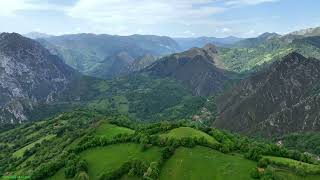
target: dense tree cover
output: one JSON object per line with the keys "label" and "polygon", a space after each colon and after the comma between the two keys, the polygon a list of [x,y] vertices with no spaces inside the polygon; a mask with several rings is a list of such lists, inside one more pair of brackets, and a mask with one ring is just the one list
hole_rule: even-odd
{"label": "dense tree cover", "polygon": [[[33,179],[41,179],[53,175],[58,170],[65,165],[65,159],[70,156],[66,151],[74,141],[90,131],[89,127],[93,125],[97,120],[102,118],[104,115],[94,111],[84,110],[77,110],[68,113],[64,113],[55,118],[51,118],[45,121],[24,124],[14,129],[5,132],[1,134],[0,139],[1,144],[0,148],[2,148],[0,159],[0,174],[7,172],[14,172],[23,169],[26,171],[32,171],[31,175]],[[31,144],[42,138],[48,136],[53,137],[49,139],[41,141],[41,143],[37,143],[21,152],[22,156],[18,156],[18,150]]]}
{"label": "dense tree cover", "polygon": [[[316,164],[313,156],[272,144],[209,127],[198,122],[187,120],[146,124],[133,120],[127,116],[115,114],[101,114],[100,112],[88,110],[76,110],[45,121],[25,124],[15,129],[4,132],[0,138],[0,164],[1,175],[5,172],[16,172],[20,170],[24,172],[31,172],[32,179],[42,179],[53,175],[59,170],[63,168],[65,177],[72,178],[88,179],[88,163],[79,157],[79,153],[94,147],[105,146],[122,143],[136,143],[142,145],[141,151],[145,151],[154,146],[161,147],[161,156],[159,161],[155,162],[145,162],[138,159],[126,163],[118,169],[112,172],[107,172],[101,176],[101,179],[116,179],[126,174],[132,176],[143,177],[147,179],[158,179],[163,164],[174,154],[176,148],[181,146],[191,148],[198,146],[204,146],[225,153],[231,153],[236,152],[242,154],[247,158],[256,161],[260,168],[267,169],[272,165],[280,165],[275,162],[262,158],[268,156],[284,157],[304,162]],[[216,139],[219,143],[210,143],[203,137],[193,137],[171,138],[160,135],[178,127],[190,127],[206,133]],[[101,124],[100,121],[104,121],[116,125],[129,128],[134,130],[134,134],[120,134],[111,139],[103,136],[94,136],[95,129]],[[55,135],[50,139],[34,145],[23,152],[22,156],[12,156],[20,149],[42,137],[49,135]],[[302,168],[296,168],[298,174],[310,173]],[[289,165],[281,164],[281,165],[292,169]],[[259,173],[259,178],[265,175]]]}
{"label": "dense tree cover", "polygon": [[300,150],[309,152],[314,153],[318,155],[320,155],[320,133],[315,132],[311,132],[309,133],[298,133],[287,135],[282,138],[281,139],[283,143],[283,145],[289,148],[294,149],[298,149]]}

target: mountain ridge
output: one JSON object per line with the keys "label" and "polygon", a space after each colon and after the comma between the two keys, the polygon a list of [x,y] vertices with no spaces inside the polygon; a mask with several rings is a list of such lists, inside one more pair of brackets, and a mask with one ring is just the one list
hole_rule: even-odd
{"label": "mountain ridge", "polygon": [[76,71],[66,65],[56,56],[50,54],[49,51],[44,48],[37,42],[22,36],[16,33],[2,33],[0,36],[0,92],[2,96],[1,109],[1,122],[13,122],[17,119],[22,120],[27,120],[27,111],[34,108],[33,106],[39,102],[52,102],[67,85],[73,77],[77,75]]}
{"label": "mountain ridge", "polygon": [[230,129],[230,130],[252,135],[275,136],[300,131],[312,131],[319,130],[320,126],[320,122],[317,121],[318,115],[315,111],[318,107],[318,91],[312,92],[318,88],[318,81],[320,77],[320,61],[313,58],[306,58],[298,53],[294,52],[284,57],[282,61],[278,61],[274,63],[268,68],[244,80],[234,88],[220,97],[218,101],[218,105],[220,114],[218,120],[214,123],[218,127]]}
{"label": "mountain ridge", "polygon": [[219,92],[223,89],[225,84],[229,79],[228,72],[221,68],[218,61],[217,56],[218,52],[216,46],[208,44],[202,48],[193,48],[187,51],[180,53],[178,53],[162,58],[146,68],[141,71],[144,73],[146,73],[152,76],[161,77],[170,77],[175,79],[183,83],[188,87],[192,89],[193,93],[198,96],[205,96],[214,94]]}

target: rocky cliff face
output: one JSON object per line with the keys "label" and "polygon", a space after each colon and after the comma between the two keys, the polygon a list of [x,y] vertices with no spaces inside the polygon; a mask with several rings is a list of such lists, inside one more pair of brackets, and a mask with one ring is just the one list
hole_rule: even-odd
{"label": "rocky cliff face", "polygon": [[276,62],[268,69],[244,80],[237,86],[223,95],[218,100],[218,105],[220,113],[219,119],[215,122],[215,126],[242,133],[249,134],[269,136],[280,135],[292,132],[311,131],[315,131],[320,129],[320,96],[319,92],[320,84],[320,61],[312,58],[308,59],[297,53],[291,53],[285,57],[282,61]]}
{"label": "rocky cliff face", "polygon": [[3,123],[19,121],[24,121],[28,119],[27,112],[40,102],[53,102],[60,92],[64,90],[72,77],[75,73],[72,69],[65,65],[58,57],[51,54],[37,42],[15,33],[2,33],[0,36],[0,114],[0,122]]}
{"label": "rocky cliff face", "polygon": [[219,67],[219,61],[217,61],[217,51],[215,46],[210,44],[202,48],[194,48],[188,51],[176,54],[171,55],[163,58],[155,62],[155,63],[143,70],[146,74],[163,78],[166,77],[173,78],[181,82],[185,85],[190,88],[195,95],[202,96],[211,95],[218,92],[222,90],[225,83],[228,79],[227,72],[220,68]]}

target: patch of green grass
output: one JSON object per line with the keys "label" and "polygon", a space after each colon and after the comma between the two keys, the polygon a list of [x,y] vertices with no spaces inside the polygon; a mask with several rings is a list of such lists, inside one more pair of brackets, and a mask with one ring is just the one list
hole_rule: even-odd
{"label": "patch of green grass", "polygon": [[29,144],[26,146],[20,149],[13,153],[13,156],[18,158],[23,156],[24,152],[28,149],[32,148],[35,144],[40,143],[45,140],[49,140],[54,137],[56,136],[54,135],[48,135],[46,136],[41,138],[34,142]]}
{"label": "patch of green grass", "polygon": [[27,139],[31,139],[32,138],[39,135],[39,131],[37,131],[32,133],[28,135],[27,134]]}
{"label": "patch of green grass", "polygon": [[188,127],[180,127],[171,130],[168,133],[164,134],[163,134],[160,136],[165,138],[165,137],[177,139],[192,137],[196,137],[198,138],[203,137],[210,143],[214,144],[219,142],[211,136],[201,131]]}
{"label": "patch of green grass", "polygon": [[64,168],[60,169],[56,174],[55,172],[55,175],[46,179],[47,180],[66,180],[64,172]]}
{"label": "patch of green grass", "polygon": [[140,177],[134,176],[124,175],[125,176],[121,177],[121,180],[141,180],[141,178]]}
{"label": "patch of green grass", "polygon": [[110,172],[120,167],[124,163],[131,160],[136,159],[145,160],[151,162],[159,160],[160,156],[160,148],[156,147],[153,147],[143,152],[141,150],[143,145],[133,144],[120,144],[112,145],[104,147],[99,147],[95,148],[85,151],[80,154],[81,158],[84,159],[88,162],[89,170],[88,174],[89,174],[90,179],[98,179],[99,176],[104,173]]}
{"label": "patch of green grass", "polygon": [[110,109],[111,106],[110,105],[109,101],[106,99],[99,99],[101,100],[96,100],[89,103],[88,102],[88,107],[93,109],[102,110],[106,110]]}
{"label": "patch of green grass", "polygon": [[173,156],[165,163],[160,175],[161,180],[171,179],[180,180],[204,180],[208,179],[223,180],[246,180],[250,179],[250,170],[257,166],[255,162],[248,160],[239,155],[230,155],[221,153],[205,147],[201,147],[197,146],[197,147],[191,149],[185,148],[178,148]]}
{"label": "patch of green grass", "polygon": [[318,180],[320,179],[320,176],[318,175],[314,175],[302,176],[304,177],[300,176],[299,176],[291,172],[290,171],[277,169],[276,172],[277,177],[279,177],[279,179],[290,180]]}
{"label": "patch of green grass", "polygon": [[95,135],[98,136],[103,136],[111,139],[120,134],[130,134],[134,133],[134,130],[128,128],[122,127],[107,123],[101,123],[97,129],[96,128]]}
{"label": "patch of green grass", "polygon": [[287,158],[279,157],[268,156],[264,156],[264,158],[269,160],[271,163],[272,164],[283,166],[294,169],[300,169],[305,171],[309,173],[319,173],[320,171],[320,166],[318,165],[310,164],[295,160]]}

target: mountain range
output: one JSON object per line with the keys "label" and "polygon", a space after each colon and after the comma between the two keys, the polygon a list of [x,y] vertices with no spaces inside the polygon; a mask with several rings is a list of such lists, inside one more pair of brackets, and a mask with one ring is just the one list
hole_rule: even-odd
{"label": "mountain range", "polygon": [[197,47],[199,48],[204,46],[207,44],[214,44],[218,46],[227,47],[232,46],[232,45],[237,43],[242,40],[245,40],[242,38],[240,38],[232,36],[228,36],[228,37],[221,38],[211,37],[206,37],[188,38],[174,38],[174,39],[178,44],[181,50],[186,50]]}
{"label": "mountain range", "polygon": [[180,49],[175,41],[168,37],[145,35],[119,36],[87,34],[77,34],[73,35],[53,36],[46,38],[36,39],[52,53],[63,59],[66,64],[85,74],[106,79],[110,79],[117,76],[128,74],[129,70],[140,69],[135,62],[145,58],[146,57],[154,56],[154,58],[148,58],[152,61],[143,61],[146,63],[151,63],[158,57],[176,52]]}
{"label": "mountain range", "polygon": [[141,35],[123,36],[80,34],[56,36],[36,33],[22,35],[15,33],[0,33],[0,178],[18,178],[21,173],[28,179],[198,179],[316,179],[320,178],[320,110],[320,39],[319,28],[313,28],[282,35],[271,33],[265,33],[257,37],[244,39],[232,37],[222,38],[173,38],[162,36]]}
{"label": "mountain range", "polygon": [[[179,43],[168,37],[135,35],[129,36],[120,36],[85,34],[81,34],[57,36],[43,36],[34,40],[26,38],[18,34],[2,33],[0,41],[1,45],[1,112],[1,123],[13,123],[42,118],[54,113],[72,109],[76,107],[88,107],[114,111],[126,114],[133,118],[146,121],[164,120],[166,116],[171,120],[179,117],[192,118],[206,114],[210,114],[210,123],[215,126],[251,135],[261,134],[263,136],[279,135],[299,131],[313,131],[318,129],[316,124],[309,119],[316,119],[317,115],[310,104],[314,103],[317,95],[317,68],[317,64],[315,58],[320,57],[320,41],[316,28],[283,35],[279,35],[275,33],[265,33],[255,38],[243,39],[232,37],[219,39],[229,46],[222,47],[209,44],[183,51],[181,46],[183,42],[192,46],[191,40],[181,39]],[[303,110],[303,106],[312,108],[296,118],[290,117],[295,113]],[[201,43],[214,40],[214,38],[198,38],[205,39]],[[213,113],[217,115],[215,122],[212,118]],[[194,105],[193,110],[187,110],[190,105]],[[299,64],[296,66],[285,66],[289,64]],[[301,121],[305,123],[302,127]]]}
{"label": "mountain range", "polygon": [[221,96],[217,101],[219,109],[219,119],[214,123],[218,127],[225,128],[234,131],[247,134],[256,135],[272,136],[288,134],[295,132],[312,131],[318,131],[320,128],[319,116],[318,112],[319,106],[319,96],[320,60],[312,58],[306,58],[297,53],[291,53],[283,58],[283,60],[275,62],[267,69],[257,73],[248,78],[243,80],[236,86]]}

